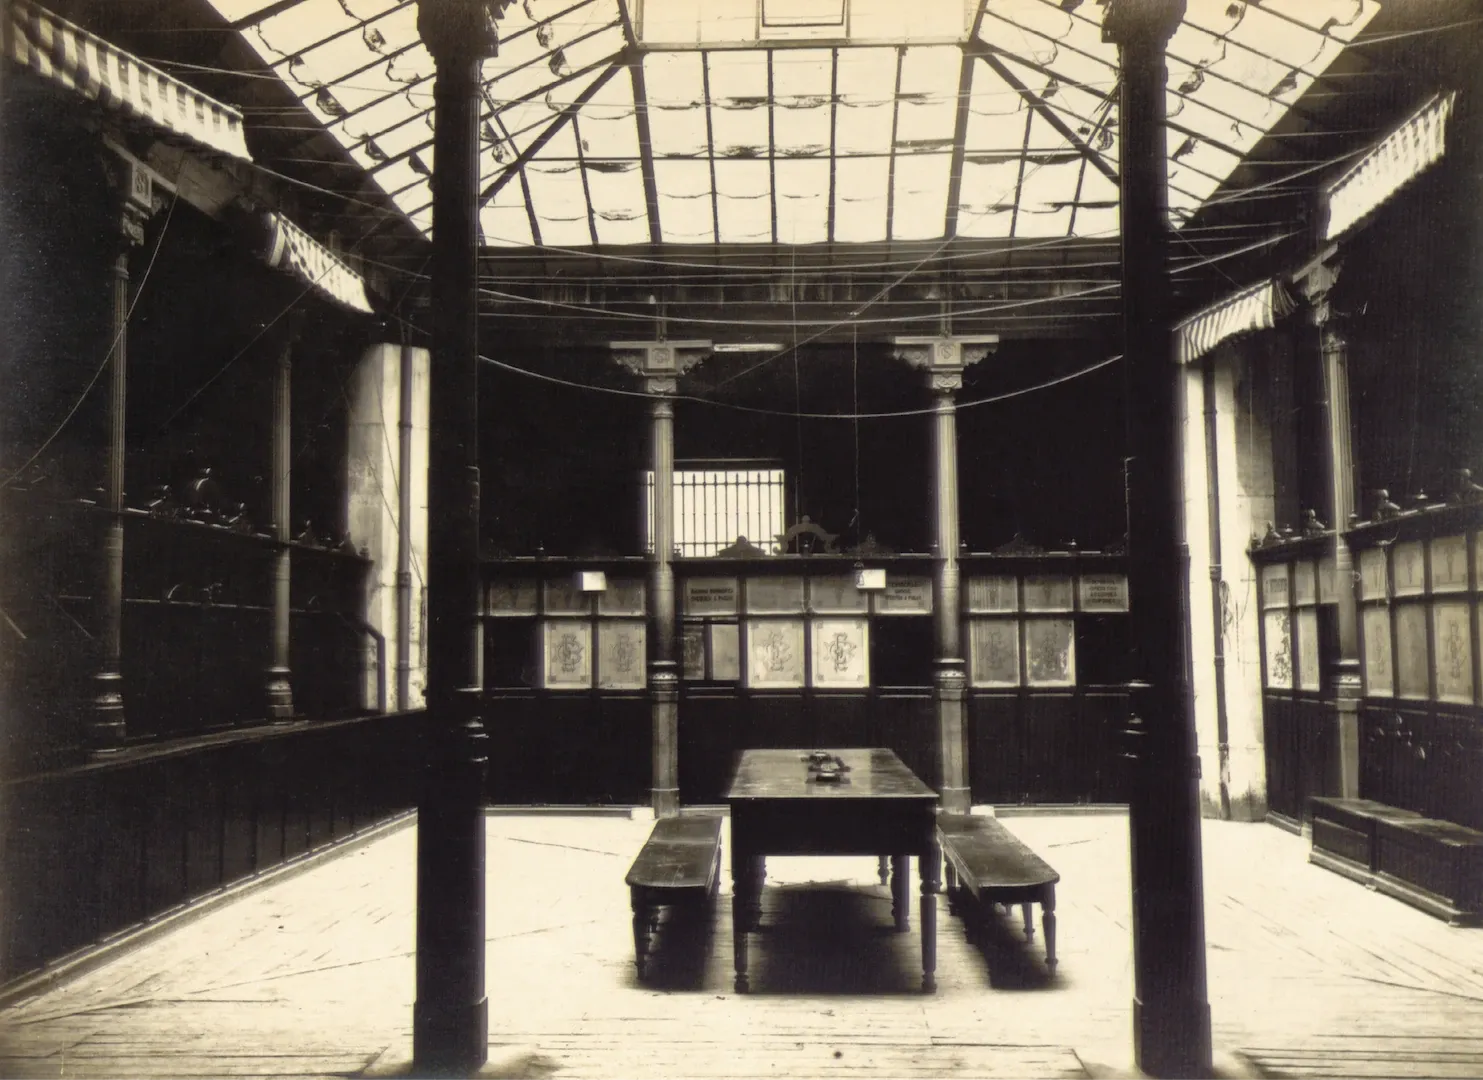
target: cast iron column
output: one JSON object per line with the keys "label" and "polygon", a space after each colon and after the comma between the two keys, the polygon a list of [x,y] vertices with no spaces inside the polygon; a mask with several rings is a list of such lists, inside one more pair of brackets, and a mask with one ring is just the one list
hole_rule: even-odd
{"label": "cast iron column", "polygon": [[487,740],[479,717],[477,369],[477,252],[478,140],[481,60],[496,53],[497,40],[484,3],[474,0],[418,0],[418,32],[436,63],[431,281],[431,315],[428,600],[428,712],[423,787],[418,806],[418,868],[413,1053],[417,1075],[456,1075],[474,1071],[487,1060],[488,1012],[485,990],[485,837],[483,812]]}
{"label": "cast iron column", "polygon": [[648,675],[652,726],[652,807],[657,817],[675,816],[679,810],[678,777],[678,667],[675,652],[676,602],[672,561],[674,541],[673,484],[673,399],[680,377],[711,353],[710,341],[681,341],[677,342],[610,342],[619,364],[643,377],[645,392],[651,396],[651,466],[654,476],[653,501],[654,509],[650,596],[651,639]]}
{"label": "cast iron column", "polygon": [[1346,342],[1335,327],[1328,296],[1340,273],[1335,250],[1329,247],[1294,277],[1305,299],[1304,323],[1295,335],[1295,365],[1300,393],[1299,418],[1300,495],[1303,510],[1313,509],[1321,521],[1332,528],[1338,657],[1327,687],[1337,710],[1340,797],[1357,798],[1359,789],[1359,708],[1362,686],[1358,649],[1358,620],[1352,555],[1344,535],[1356,507]]}
{"label": "cast iron column", "polygon": [[275,373],[271,440],[270,489],[273,539],[276,547],[272,557],[272,620],[266,688],[267,712],[270,721],[287,721],[293,717],[290,662],[290,617],[291,555],[290,551],[291,385],[292,353],[297,331],[297,319],[291,312],[278,356]]}
{"label": "cast iron column", "polygon": [[932,479],[935,554],[934,597],[935,626],[934,691],[938,731],[938,785],[943,812],[965,814],[971,810],[971,786],[969,778],[965,708],[966,673],[960,626],[962,608],[959,561],[959,497],[955,394],[962,386],[963,368],[980,360],[997,344],[997,336],[951,337],[893,337],[894,355],[927,372],[927,385],[934,398]]}
{"label": "cast iron column", "polygon": [[1166,81],[1165,46],[1184,14],[1184,0],[1110,0],[1104,19],[1104,37],[1118,44],[1120,59],[1120,176],[1123,322],[1128,424],[1128,568],[1134,650],[1128,740],[1131,761],[1130,832],[1135,982],[1134,1049],[1138,1067],[1155,1077],[1200,1077],[1211,1073],[1211,1032],[1206,980],[1197,756],[1187,658],[1188,608],[1188,554],[1182,520],[1181,372],[1174,360],[1168,306]]}
{"label": "cast iron column", "polygon": [[121,659],[124,558],[123,498],[126,453],[127,329],[129,310],[129,250],[143,242],[143,224],[152,210],[152,176],[135,162],[109,160],[108,169],[121,193],[112,284],[112,342],[108,360],[109,372],[108,427],[104,473],[99,508],[103,513],[98,592],[98,618],[99,668],[94,678],[95,692],[86,728],[86,742],[92,756],[105,756],[121,748],[127,733]]}

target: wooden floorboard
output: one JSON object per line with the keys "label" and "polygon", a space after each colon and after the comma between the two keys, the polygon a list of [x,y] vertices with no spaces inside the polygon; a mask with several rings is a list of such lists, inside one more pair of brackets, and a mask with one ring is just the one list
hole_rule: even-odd
{"label": "wooden floorboard", "polygon": [[[710,921],[675,919],[662,929],[648,985],[635,980],[625,870],[648,836],[649,823],[620,817],[489,816],[487,958],[492,1058],[485,1076],[558,1077],[1058,1077],[1131,1075],[1132,982],[1126,818],[1118,815],[1014,816],[1005,824],[1058,870],[1058,973],[1046,973],[1040,934],[1027,946],[1015,917],[1002,917],[977,947],[939,898],[938,993],[922,996],[916,888],[908,933],[892,933],[889,892],[877,883],[874,859],[770,859],[761,928],[751,939],[753,994],[733,993],[729,873]],[[406,1076],[411,1054],[416,829],[408,828],[215,909],[90,971],[0,1011],[0,1077],[207,1076]],[[1217,1058],[1229,1073],[1257,1076],[1453,1077],[1483,1075],[1483,930],[1458,929],[1308,863],[1306,841],[1270,826],[1206,822],[1203,831],[1209,988]]]}

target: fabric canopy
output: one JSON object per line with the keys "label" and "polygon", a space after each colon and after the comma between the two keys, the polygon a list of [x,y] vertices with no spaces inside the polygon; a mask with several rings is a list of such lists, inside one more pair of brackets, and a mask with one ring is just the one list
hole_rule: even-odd
{"label": "fabric canopy", "polygon": [[250,161],[241,114],[90,33],[27,0],[12,0],[8,23],[9,53],[16,62],[83,96],[190,143],[233,158]]}
{"label": "fabric canopy", "polygon": [[270,212],[265,215],[270,237],[265,260],[269,267],[281,269],[293,274],[324,297],[359,312],[370,314],[373,310],[368,300],[363,279],[335,254],[280,213]]}
{"label": "fabric canopy", "polygon": [[1272,328],[1278,318],[1293,310],[1292,301],[1279,280],[1271,279],[1242,290],[1223,300],[1200,311],[1175,326],[1178,361],[1182,364],[1192,363],[1226,340],[1241,333]]}
{"label": "fabric canopy", "polygon": [[1356,165],[1327,187],[1328,217],[1324,239],[1331,240],[1341,235],[1443,156],[1445,149],[1445,129],[1456,95],[1452,92],[1434,97],[1415,114],[1367,153]]}

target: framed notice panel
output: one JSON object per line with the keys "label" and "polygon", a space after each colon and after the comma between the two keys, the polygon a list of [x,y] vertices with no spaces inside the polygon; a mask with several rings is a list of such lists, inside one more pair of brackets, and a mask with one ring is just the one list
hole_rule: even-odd
{"label": "framed notice panel", "polygon": [[1280,689],[1292,689],[1293,683],[1291,626],[1289,612],[1283,609],[1264,612],[1263,635],[1266,653],[1265,685],[1269,688]]}
{"label": "framed notice panel", "polygon": [[1072,619],[1028,619],[1024,621],[1026,686],[1070,686],[1075,684],[1074,625]]}
{"label": "framed notice panel", "polygon": [[1412,698],[1427,698],[1429,694],[1429,666],[1426,634],[1427,608],[1423,603],[1397,605],[1395,613],[1397,696]]}
{"label": "framed notice panel", "polygon": [[646,684],[646,623],[640,619],[610,620],[600,620],[597,631],[598,645],[597,685],[601,689],[643,689]]}
{"label": "framed notice panel", "polygon": [[758,577],[746,579],[746,607],[749,614],[802,614],[805,604],[805,580],[800,577]]}
{"label": "framed notice panel", "polygon": [[1314,563],[1308,560],[1303,560],[1294,564],[1292,583],[1293,598],[1296,605],[1309,605],[1315,603],[1317,599],[1317,582]]}
{"label": "framed notice panel", "polygon": [[1374,548],[1361,551],[1359,556],[1360,590],[1361,598],[1365,600],[1379,600],[1387,597],[1386,582],[1386,555],[1383,549]]}
{"label": "framed notice panel", "polygon": [[1127,575],[1108,573],[1104,574],[1083,574],[1079,582],[1080,596],[1080,607],[1083,612],[1127,612],[1129,608],[1129,598]]}
{"label": "framed notice panel", "polygon": [[1369,696],[1390,697],[1394,696],[1394,685],[1389,611],[1384,607],[1366,607],[1362,614],[1365,694]]}
{"label": "framed notice panel", "polygon": [[888,577],[887,588],[875,595],[874,612],[879,615],[916,615],[931,614],[933,609],[932,580],[927,577]]}
{"label": "framed notice panel", "polygon": [[1318,625],[1317,612],[1311,607],[1297,612],[1296,616],[1297,648],[1297,683],[1298,689],[1317,692],[1320,688]]}
{"label": "framed notice panel", "polygon": [[584,620],[546,620],[541,625],[543,662],[542,667],[542,685],[549,689],[588,689],[592,686],[593,671],[591,643],[591,624]]}
{"label": "framed notice panel", "polygon": [[1016,687],[1020,684],[1019,645],[1019,622],[1013,619],[975,619],[969,623],[969,680],[972,687]]}
{"label": "framed notice panel", "polygon": [[1421,541],[1408,541],[1394,545],[1392,557],[1392,569],[1394,581],[1394,595],[1399,596],[1423,595],[1426,586],[1425,579],[1423,550]]}
{"label": "framed notice panel", "polygon": [[684,584],[684,614],[688,616],[716,616],[737,615],[739,607],[739,591],[737,578],[688,578]]}
{"label": "framed notice panel", "polygon": [[1261,570],[1262,603],[1263,609],[1282,608],[1288,607],[1289,595],[1289,568],[1287,564],[1265,565]]}
{"label": "framed notice panel", "polygon": [[546,581],[544,586],[545,610],[548,614],[591,614],[592,606],[589,596],[578,589],[570,578]]}
{"label": "framed notice panel", "polygon": [[821,618],[813,621],[810,626],[812,642],[812,685],[821,688],[866,688],[869,684],[868,621],[863,618]]}
{"label": "framed notice panel", "polygon": [[747,686],[758,689],[779,688],[801,688],[804,684],[804,623],[802,619],[751,619],[747,625]]}
{"label": "framed notice panel", "polygon": [[1469,604],[1457,602],[1437,603],[1432,610],[1435,653],[1436,698],[1443,702],[1471,704],[1473,700],[1473,683],[1470,613]]}
{"label": "framed notice panel", "polygon": [[606,590],[598,595],[598,609],[600,614],[613,615],[642,616],[646,613],[645,600],[645,582],[641,579],[608,579]]}

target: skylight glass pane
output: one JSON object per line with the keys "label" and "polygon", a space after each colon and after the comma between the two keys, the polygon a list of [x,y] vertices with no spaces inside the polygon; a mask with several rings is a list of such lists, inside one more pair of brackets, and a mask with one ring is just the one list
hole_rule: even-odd
{"label": "skylight glass pane", "polygon": [[777,206],[777,235],[780,243],[791,244],[819,243],[827,239],[829,164],[827,160],[785,160],[776,162]]}
{"label": "skylight glass pane", "polygon": [[1053,160],[1027,165],[1015,227],[1015,235],[1021,237],[1066,236],[1071,223],[1071,204],[1076,201],[1078,185],[1082,177],[1082,159],[1077,157],[1066,160]]}
{"label": "skylight glass pane", "polygon": [[956,118],[956,104],[961,62],[961,50],[955,47],[920,47],[906,49],[902,59],[897,144],[897,149],[950,150]]}
{"label": "skylight glass pane", "polygon": [[884,40],[906,42],[927,39],[939,40],[961,38],[969,28],[968,5],[958,0],[852,0],[849,6],[849,36],[855,40]]}
{"label": "skylight glass pane", "polygon": [[1117,208],[1108,209],[1100,208],[1092,209],[1083,207],[1078,209],[1072,228],[1072,235],[1080,238],[1107,239],[1117,236],[1120,226],[1120,212]]}
{"label": "skylight glass pane", "polygon": [[1020,161],[1016,158],[981,162],[965,157],[961,186],[957,230],[960,236],[986,238],[1003,238],[1009,235],[1016,188],[1020,170]]}
{"label": "skylight glass pane", "polygon": [[688,243],[714,241],[713,208],[709,161],[688,161],[656,160],[654,164],[655,179],[659,202],[659,218],[663,240],[667,242]]}
{"label": "skylight glass pane", "polygon": [[830,92],[832,58],[829,50],[796,49],[776,51],[773,61],[773,115],[775,150],[782,156],[825,155],[829,154],[831,125]]}
{"label": "skylight glass pane", "polygon": [[[298,4],[257,24],[246,32],[246,37],[261,46],[272,63],[281,63],[302,52],[319,41],[339,31],[355,29],[357,22],[334,0],[302,0]],[[291,65],[296,70],[286,73],[307,82],[312,80],[325,81],[324,76],[315,70],[301,71],[296,63]]]}
{"label": "skylight glass pane", "polygon": [[867,49],[842,49],[839,54],[837,91],[839,100],[836,118],[836,153],[840,155],[869,154],[887,154],[891,149],[896,61],[897,55],[894,49],[871,48]]}
{"label": "skylight glass pane", "polygon": [[551,245],[569,247],[590,245],[592,241],[587,215],[588,209],[583,187],[582,171],[576,160],[577,149],[571,126],[566,124],[550,141],[536,158],[525,167],[531,201],[536,213],[544,242]]}
{"label": "skylight glass pane", "polygon": [[701,54],[697,52],[651,53],[644,58],[643,69],[651,139],[656,157],[706,155],[709,151]]}
{"label": "skylight glass pane", "polygon": [[725,243],[772,241],[772,218],[770,194],[769,163],[765,160],[718,160],[715,165],[720,229],[719,241]]}
{"label": "skylight glass pane", "polygon": [[212,7],[225,19],[230,22],[237,22],[272,6],[275,0],[211,0]]}
{"label": "skylight glass pane", "polygon": [[889,173],[889,160],[883,157],[866,158],[840,158],[836,164],[835,239],[847,242],[873,242],[885,239]]}
{"label": "skylight glass pane", "polygon": [[951,161],[951,153],[898,154],[896,158],[892,239],[924,239],[941,237],[944,229],[947,191]]}
{"label": "skylight glass pane", "polygon": [[1326,32],[1330,36],[1346,43],[1364,28],[1379,10],[1379,4],[1372,0],[1263,0],[1264,7],[1289,19]]}
{"label": "skylight glass pane", "polygon": [[713,136],[716,156],[746,158],[767,156],[769,152],[768,80],[766,53],[758,51],[731,51],[712,53],[709,62]]}
{"label": "skylight glass pane", "polygon": [[964,144],[965,151],[1018,151],[1023,141],[1027,106],[1020,94],[1005,83],[983,61],[976,61],[973,68],[972,85]]}
{"label": "skylight glass pane", "polygon": [[520,181],[516,179],[504,187],[491,202],[483,207],[480,214],[480,225],[484,232],[486,243],[493,245],[508,246],[530,245],[534,242],[530,230],[529,217]]}
{"label": "skylight glass pane", "polygon": [[[639,147],[631,78],[620,73],[606,83],[582,109],[580,115],[580,130],[584,145],[584,153],[589,160],[619,159],[630,160],[639,157]],[[651,102],[651,121],[653,115]]]}
{"label": "skylight glass pane", "polygon": [[599,243],[610,244],[647,242],[649,235],[641,170],[638,162],[614,162],[599,166],[589,161],[587,172],[589,188]]}

